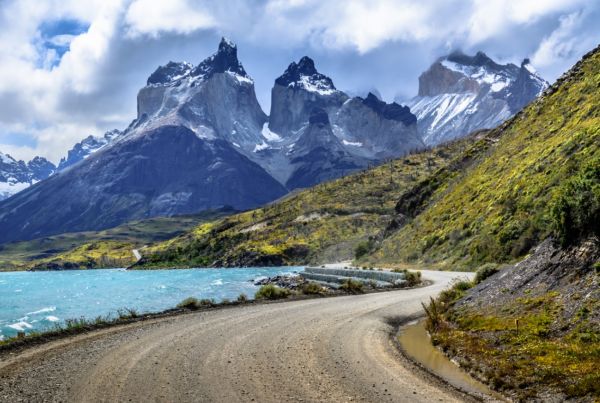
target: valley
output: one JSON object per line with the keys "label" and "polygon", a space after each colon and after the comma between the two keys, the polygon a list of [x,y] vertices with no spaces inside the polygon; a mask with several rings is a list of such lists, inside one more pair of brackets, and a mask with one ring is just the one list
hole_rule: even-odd
{"label": "valley", "polygon": [[[137,304],[148,309],[152,295],[168,296],[169,305],[184,289],[190,299],[177,309],[200,311],[115,326],[27,348],[14,356],[0,356],[0,399],[53,400],[302,401],[460,401],[475,398],[441,384],[399,355],[393,338],[398,325],[423,316],[431,342],[449,358],[500,395],[519,401],[596,401],[600,395],[600,97],[600,46],[590,51],[552,84],[544,80],[527,57],[519,64],[496,62],[481,50],[472,56],[456,50],[437,58],[418,78],[418,95],[401,102],[386,102],[373,90],[357,96],[339,89],[309,56],[296,57],[272,83],[268,116],[259,103],[253,78],[238,58],[238,46],[223,36],[215,53],[196,63],[170,61],[151,72],[136,97],[137,114],[128,126],[77,142],[56,165],[39,156],[25,162],[0,152],[0,271],[42,271],[46,273],[7,273],[0,285],[7,301],[18,299],[29,283],[16,280],[43,274],[55,291],[64,290],[51,281],[79,284],[81,277],[93,279],[86,290],[127,278],[134,279],[128,292],[148,300]],[[332,290],[358,294],[325,299],[317,281],[305,287],[311,299],[252,304],[246,295],[231,304],[235,289],[256,290],[256,298],[276,299],[303,294],[284,280],[241,278],[242,269],[276,275],[287,267],[324,266],[306,270],[314,281],[328,277],[326,264],[336,264],[338,273],[352,264],[354,274],[395,269],[401,277],[416,269],[431,281],[421,287],[360,295],[364,283],[338,277]],[[20,306],[7,325],[15,338],[25,338],[27,320],[54,322],[58,317]],[[224,298],[222,306],[199,294]],[[79,293],[66,286],[62,299]],[[375,272],[369,290],[378,292]]]}

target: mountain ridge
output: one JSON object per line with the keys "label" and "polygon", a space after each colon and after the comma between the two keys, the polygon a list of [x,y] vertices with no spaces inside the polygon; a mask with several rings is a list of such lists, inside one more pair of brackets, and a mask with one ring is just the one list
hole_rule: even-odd
{"label": "mountain ridge", "polygon": [[476,130],[493,128],[515,114],[544,91],[548,87],[548,83],[536,74],[528,59],[524,59],[520,67],[510,63],[503,65],[498,64],[481,51],[471,57],[459,51],[455,51],[446,56],[438,58],[419,78],[419,94],[407,103],[418,119],[419,130],[426,144],[433,145],[459,137]]}
{"label": "mountain ridge", "polygon": [[[318,72],[313,60],[308,55],[291,64],[273,83],[270,117],[263,112],[256,98],[253,81],[237,57],[237,45],[222,37],[217,52],[195,65],[185,62],[170,62],[154,70],[137,96],[137,116],[126,129],[107,132],[103,137],[89,137],[76,144],[61,161],[57,170],[76,181],[73,186],[85,194],[87,189],[114,188],[106,171],[118,167],[110,153],[125,149],[121,145],[127,143],[147,144],[144,137],[161,129],[168,133],[174,127],[186,128],[212,150],[202,158],[213,158],[215,166],[229,167],[237,175],[243,175],[240,163],[257,174],[257,181],[272,184],[265,198],[256,198],[251,187],[245,188],[243,197],[232,202],[225,192],[212,188],[223,200],[203,198],[204,202],[192,195],[202,189],[191,190],[173,173],[172,183],[181,183],[183,188],[178,190],[146,187],[143,196],[123,186],[116,186],[122,194],[105,200],[107,212],[112,209],[111,203],[130,206],[130,213],[120,210],[118,221],[158,215],[187,214],[191,208],[214,208],[230,203],[237,209],[254,208],[259,199],[263,203],[276,199],[286,192],[315,185],[425,148],[418,131],[419,121],[409,107],[394,103],[386,103],[370,92],[364,97],[351,97],[336,88],[332,79]],[[25,206],[29,198],[42,188],[54,186],[43,181],[36,189],[11,203],[8,211],[0,203],[0,229],[3,221],[27,224],[5,240],[51,234],[59,229],[30,221]],[[74,227],[60,225],[60,231],[100,229],[102,225],[118,225],[107,217],[94,223],[79,217],[91,227],[79,226],[77,218],[64,216],[63,221]],[[466,64],[478,68],[484,65],[501,73],[505,67],[497,64],[482,53],[473,57],[453,55],[449,62],[466,59]],[[94,155],[101,155],[95,164],[106,183],[97,183],[87,174],[86,161]],[[152,179],[122,166],[122,172],[114,172],[112,176],[117,181],[126,173],[137,178],[121,182],[135,184],[142,180],[150,184]],[[132,164],[143,158],[149,166],[170,165],[157,153],[153,162],[142,156],[129,155]],[[201,176],[218,177],[218,173],[207,165]],[[464,77],[455,82],[479,85],[477,80]],[[440,68],[451,75],[460,74],[439,64]],[[514,71],[527,71],[525,62],[520,70],[515,66],[510,67]],[[41,232],[31,231],[35,226],[46,229]],[[495,84],[485,83],[488,91]],[[19,216],[20,220],[12,221],[13,214]],[[197,204],[189,205],[188,200],[196,200]],[[137,206],[147,206],[144,213]],[[504,116],[492,115],[491,120]],[[158,142],[160,136],[150,136]],[[18,235],[22,231],[28,235]]]}

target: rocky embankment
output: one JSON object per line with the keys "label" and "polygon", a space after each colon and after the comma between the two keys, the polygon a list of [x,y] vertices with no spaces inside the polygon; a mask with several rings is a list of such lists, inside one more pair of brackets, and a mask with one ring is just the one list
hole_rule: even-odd
{"label": "rocky embankment", "polygon": [[[591,237],[574,246],[562,248],[550,239],[543,242],[527,257],[517,264],[501,268],[498,272],[469,290],[444,314],[444,319],[434,327],[433,341],[464,368],[493,387],[519,400],[536,399],[543,401],[593,401],[600,397],[600,374],[598,368],[600,349],[600,239]],[[460,293],[461,285],[441,296],[447,298],[452,293]]]}

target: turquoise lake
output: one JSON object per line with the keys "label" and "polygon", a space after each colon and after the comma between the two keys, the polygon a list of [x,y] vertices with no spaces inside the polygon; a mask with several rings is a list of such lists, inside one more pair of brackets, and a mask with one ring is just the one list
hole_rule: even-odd
{"label": "turquoise lake", "polygon": [[234,299],[242,292],[252,299],[258,287],[253,284],[251,280],[264,277],[301,271],[301,267],[276,267],[272,268],[200,269],[172,270],[131,271],[121,269],[84,270],[70,271],[36,272],[8,272],[0,273],[0,339],[16,335],[20,331],[28,332],[50,329],[67,319],[84,317],[92,319],[100,315],[116,315],[118,310],[126,308],[136,309],[139,313],[161,311],[175,306],[186,297],[211,298],[219,301],[225,298]]}

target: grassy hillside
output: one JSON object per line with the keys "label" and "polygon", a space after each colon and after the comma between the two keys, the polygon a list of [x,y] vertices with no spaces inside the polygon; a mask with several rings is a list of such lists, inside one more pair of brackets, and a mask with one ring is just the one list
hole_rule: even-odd
{"label": "grassy hillside", "polygon": [[0,270],[21,270],[30,269],[36,266],[43,268],[51,264],[63,266],[66,262],[83,267],[119,267],[131,265],[136,261],[131,250],[156,242],[172,238],[194,228],[203,222],[220,218],[235,211],[228,209],[214,211],[209,211],[195,215],[155,218],[127,223],[114,228],[96,232],[89,232],[69,233],[28,241],[16,242],[0,245]]}
{"label": "grassy hillside", "polygon": [[[588,56],[544,95],[512,119],[494,130],[477,133],[461,141],[400,159],[290,195],[263,208],[205,222],[182,235],[141,248],[144,258],[135,266],[139,268],[166,267],[273,265],[316,263],[356,258],[364,265],[416,265],[469,270],[487,262],[504,262],[516,260],[553,232],[558,233],[558,220],[573,220],[571,208],[579,209],[578,221],[594,221],[583,213],[595,199],[593,189],[587,192],[589,200],[569,200],[569,189],[562,186],[574,178],[593,175],[600,159],[600,61],[597,52]],[[132,244],[126,239],[117,244],[80,242],[61,256],[54,254],[53,259],[85,261],[90,255],[97,264],[110,253],[112,257],[125,263]],[[108,236],[102,241],[116,241],[114,237]],[[145,240],[135,244],[140,246],[150,243]]]}
{"label": "grassy hillside", "polygon": [[[553,232],[554,224],[552,210],[558,201],[559,195],[565,193],[561,187],[563,183],[600,165],[600,52],[596,51],[580,62],[545,95],[527,107],[513,119],[490,133],[488,138],[497,139],[497,145],[490,150],[488,156],[464,171],[457,179],[439,172],[418,185],[401,198],[396,211],[410,216],[413,206],[426,199],[428,206],[406,225],[384,240],[378,250],[364,261],[371,263],[394,263],[400,261],[428,264],[433,263],[448,267],[474,268],[485,262],[506,262],[521,256]],[[590,196],[590,203],[594,203],[594,196]]]}
{"label": "grassy hillside", "polygon": [[433,342],[462,366],[497,390],[504,392],[516,400],[597,401],[600,393],[600,215],[600,47],[583,59],[545,96],[528,107],[512,121],[489,134],[500,139],[480,163],[473,165],[444,190],[440,187],[431,192],[432,183],[448,183],[429,178],[401,197],[396,212],[406,214],[423,199],[430,203],[411,222],[388,237],[368,259],[383,261],[406,260],[420,262],[434,262],[451,267],[475,267],[484,262],[500,262],[513,260],[529,251],[526,257],[514,265],[483,264],[474,283],[460,281],[427,306],[428,326]]}
{"label": "grassy hillside", "polygon": [[357,249],[368,250],[368,246],[389,224],[393,217],[397,199],[409,188],[448,164],[468,146],[469,141],[462,141],[421,153],[415,154],[290,195],[279,201],[262,208],[232,216],[200,226],[190,233],[145,249],[143,253],[145,257],[139,266],[148,267],[181,266],[232,266],[298,264],[333,261],[353,258]]}

